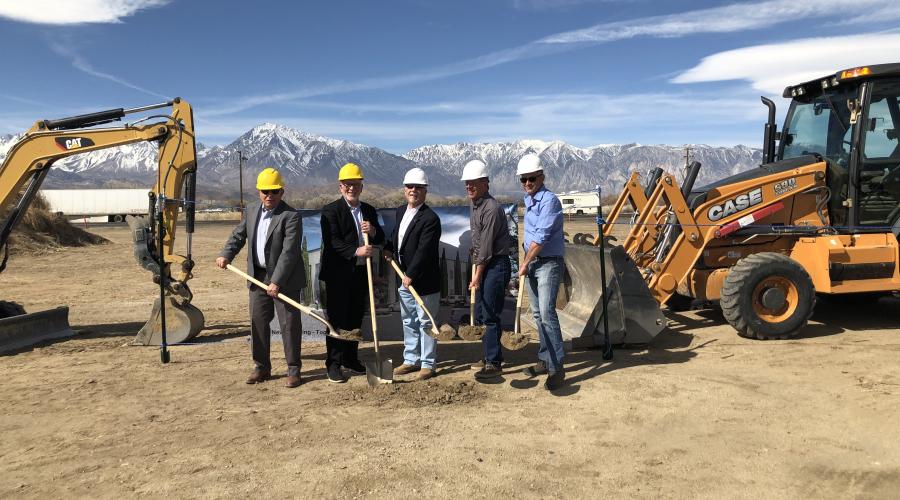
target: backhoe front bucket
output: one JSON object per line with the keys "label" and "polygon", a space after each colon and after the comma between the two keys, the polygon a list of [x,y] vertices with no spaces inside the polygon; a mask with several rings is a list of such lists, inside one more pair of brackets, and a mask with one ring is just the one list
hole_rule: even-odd
{"label": "backhoe front bucket", "polygon": [[69,307],[57,307],[57,308],[29,314],[21,314],[0,319],[0,353],[12,351],[33,345],[48,340],[71,336],[75,335],[68,322]]}
{"label": "backhoe front bucket", "polygon": [[[609,335],[612,344],[641,344],[650,342],[666,325],[666,320],[657,302],[651,295],[647,286],[638,269],[621,246],[608,246],[605,251],[608,299],[605,310],[600,280],[601,272],[599,247],[566,244],[565,263],[571,282],[570,299],[564,308],[558,312],[563,339],[572,341],[574,347],[591,347],[603,345],[603,313],[608,314]],[[528,315],[524,315],[527,322],[534,326],[533,319]]]}
{"label": "backhoe front bucket", "polygon": [[[166,341],[167,345],[182,343],[194,338],[204,327],[204,317],[202,312],[197,308],[181,297],[175,296],[165,296],[166,304],[165,308],[166,318]],[[158,297],[154,302],[150,318],[138,333],[133,342],[134,345],[161,345],[161,326],[160,301]]]}

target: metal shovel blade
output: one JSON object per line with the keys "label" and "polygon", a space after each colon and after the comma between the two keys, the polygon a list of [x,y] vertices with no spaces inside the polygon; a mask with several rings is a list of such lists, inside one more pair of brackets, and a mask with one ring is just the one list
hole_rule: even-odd
{"label": "metal shovel blade", "polygon": [[365,362],[366,372],[368,384],[373,387],[382,384],[389,384],[393,382],[393,364],[391,358],[380,358],[382,359],[369,360]]}

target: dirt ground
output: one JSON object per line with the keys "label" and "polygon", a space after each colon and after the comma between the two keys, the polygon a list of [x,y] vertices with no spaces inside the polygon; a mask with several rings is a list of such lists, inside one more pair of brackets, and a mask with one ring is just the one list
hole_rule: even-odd
{"label": "dirt ground", "polygon": [[[604,362],[598,351],[574,351],[567,356],[568,385],[552,394],[519,372],[536,357],[536,344],[508,356],[503,379],[493,384],[476,383],[467,365],[480,357],[480,344],[452,341],[439,347],[439,376],[430,381],[369,388],[363,376],[340,386],[324,379],[323,343],[303,344],[303,386],[290,390],[277,380],[254,386],[243,384],[252,367],[245,337],[249,329],[245,290],[237,277],[212,267],[213,258],[230,229],[230,224],[201,224],[195,237],[195,304],[205,312],[207,327],[201,339],[223,341],[173,348],[171,364],[161,365],[157,348],[127,346],[148,315],[155,290],[149,275],[134,263],[126,226],[92,229],[113,242],[102,246],[68,249],[36,257],[14,255],[0,280],[3,298],[22,302],[31,312],[68,303],[77,337],[0,357],[0,488],[0,498],[161,496],[179,497],[468,498],[508,497],[765,498],[897,498],[900,487],[900,381],[900,303],[894,300],[852,305],[822,304],[811,325],[795,340],[762,342],[740,339],[714,310],[669,315],[672,324],[646,349],[616,351],[613,362]],[[286,373],[279,345],[273,345],[273,364],[279,377]],[[402,359],[402,345],[393,342],[385,348],[396,363]],[[372,357],[370,344],[360,352]]]}

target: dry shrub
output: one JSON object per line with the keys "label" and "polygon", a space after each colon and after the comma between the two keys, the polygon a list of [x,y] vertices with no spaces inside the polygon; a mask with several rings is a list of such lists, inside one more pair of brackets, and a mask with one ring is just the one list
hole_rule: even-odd
{"label": "dry shrub", "polygon": [[74,226],[65,217],[49,212],[49,203],[39,194],[32,202],[21,221],[13,231],[9,239],[9,249],[11,254],[22,253],[42,253],[58,249],[62,247],[76,247],[109,243],[109,240]]}

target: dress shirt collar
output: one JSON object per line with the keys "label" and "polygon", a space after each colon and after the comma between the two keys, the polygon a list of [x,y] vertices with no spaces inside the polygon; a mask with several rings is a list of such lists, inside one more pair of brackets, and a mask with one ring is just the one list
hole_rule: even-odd
{"label": "dress shirt collar", "polygon": [[525,197],[525,202],[526,206],[530,207],[540,202],[544,196],[544,195],[548,190],[546,186],[542,186],[539,190],[532,195],[526,194]]}

